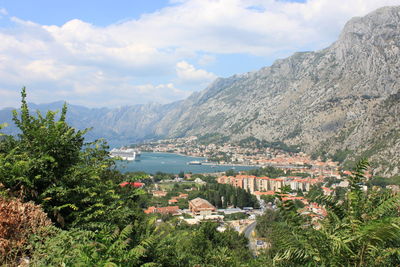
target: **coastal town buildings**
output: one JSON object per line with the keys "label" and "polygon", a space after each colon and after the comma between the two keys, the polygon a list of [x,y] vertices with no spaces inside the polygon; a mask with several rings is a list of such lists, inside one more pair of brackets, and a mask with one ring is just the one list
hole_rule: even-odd
{"label": "coastal town buildings", "polygon": [[270,147],[261,147],[228,143],[222,144],[201,144],[195,136],[181,138],[161,140],[156,142],[152,142],[139,145],[135,148],[142,151],[176,153],[196,157],[202,157],[206,159],[202,164],[209,164],[230,165],[234,164],[239,165],[265,167],[270,166],[287,170],[296,170],[308,173],[312,176],[324,175],[334,177],[340,177],[338,170],[338,163],[328,159],[324,161],[317,159],[313,159],[308,155],[302,152],[285,151],[281,149]]}
{"label": "coastal town buildings", "polygon": [[149,207],[145,210],[144,209],[144,213],[149,214],[157,213],[162,214],[167,214],[178,215],[180,214],[180,210],[178,206],[157,207],[156,207],[153,206]]}
{"label": "coastal town buildings", "polygon": [[309,177],[307,178],[303,178],[294,176],[274,178],[264,177],[259,177],[248,175],[237,175],[235,176],[221,176],[217,178],[217,182],[223,184],[227,184],[244,189],[252,194],[255,194],[255,192],[280,191],[283,186],[289,186],[291,190],[295,191],[299,190],[304,191],[309,191],[312,185],[322,181],[322,180]]}
{"label": "coastal town buildings", "polygon": [[155,197],[165,197],[167,194],[167,192],[165,191],[152,191],[152,195]]}

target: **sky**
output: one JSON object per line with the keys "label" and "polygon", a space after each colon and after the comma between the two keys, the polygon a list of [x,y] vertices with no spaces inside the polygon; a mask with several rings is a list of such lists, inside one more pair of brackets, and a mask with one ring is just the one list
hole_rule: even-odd
{"label": "sky", "polygon": [[127,105],[151,103],[168,103],[186,98],[193,92],[203,90],[218,77],[228,77],[232,75],[256,70],[270,65],[277,59],[283,58],[299,51],[311,51],[325,48],[337,39],[345,23],[354,16],[362,16],[382,6],[400,5],[400,0],[205,0],[112,0],[67,0],[0,0],[0,108],[19,106],[21,88],[26,85],[29,102],[46,103],[63,100],[69,103],[93,107],[118,107]]}

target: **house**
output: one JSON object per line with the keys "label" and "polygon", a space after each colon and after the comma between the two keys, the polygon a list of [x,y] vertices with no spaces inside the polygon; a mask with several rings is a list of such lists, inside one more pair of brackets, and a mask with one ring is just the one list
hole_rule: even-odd
{"label": "house", "polygon": [[167,194],[167,192],[165,191],[153,191],[152,193],[154,197],[165,197]]}
{"label": "house", "polygon": [[206,182],[199,178],[197,178],[193,181],[197,184],[202,185],[206,184]]}
{"label": "house", "polygon": [[173,204],[177,203],[179,201],[175,198],[171,198],[173,199],[168,200],[168,204],[172,205]]}
{"label": "house", "polygon": [[158,207],[157,207],[152,206],[147,209],[143,211],[147,214],[161,213],[159,214],[169,214],[176,215],[180,214],[178,206]]}
{"label": "house", "polygon": [[195,215],[199,215],[204,216],[211,215],[217,211],[216,207],[214,206],[206,200],[201,198],[196,198],[190,201],[189,202],[189,210]]}
{"label": "house", "polygon": [[327,187],[321,187],[325,196],[328,196],[333,194],[334,192],[335,191]]}
{"label": "house", "polygon": [[188,194],[181,193],[178,197],[178,198],[183,199],[187,199],[188,198]]}

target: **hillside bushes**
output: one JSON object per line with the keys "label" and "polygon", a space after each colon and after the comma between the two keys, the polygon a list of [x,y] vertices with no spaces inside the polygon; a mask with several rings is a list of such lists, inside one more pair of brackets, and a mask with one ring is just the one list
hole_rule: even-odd
{"label": "hillside bushes", "polygon": [[51,225],[51,221],[39,206],[31,202],[24,203],[17,199],[7,199],[0,196],[0,262],[3,262],[12,265],[17,262],[17,259],[25,252],[27,243],[30,236],[39,232],[42,227]]}

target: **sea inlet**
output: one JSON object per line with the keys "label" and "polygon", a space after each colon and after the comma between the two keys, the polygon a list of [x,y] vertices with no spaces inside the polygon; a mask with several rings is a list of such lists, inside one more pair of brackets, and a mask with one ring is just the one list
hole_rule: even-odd
{"label": "sea inlet", "polygon": [[140,157],[135,161],[117,161],[117,169],[124,173],[129,172],[136,172],[141,171],[150,174],[154,174],[158,172],[177,174],[182,171],[186,173],[206,173],[223,172],[232,169],[237,171],[253,169],[257,167],[252,166],[230,165],[189,165],[189,162],[197,161],[202,162],[206,160],[205,158],[193,157],[170,153],[160,153],[142,152]]}

